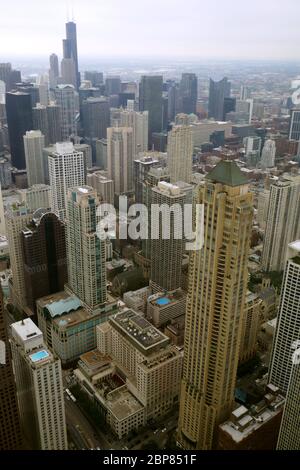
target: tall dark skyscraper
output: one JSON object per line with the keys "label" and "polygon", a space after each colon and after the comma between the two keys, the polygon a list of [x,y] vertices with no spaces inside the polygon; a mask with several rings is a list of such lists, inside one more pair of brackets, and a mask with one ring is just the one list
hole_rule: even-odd
{"label": "tall dark skyscraper", "polygon": [[223,118],[224,122],[226,119],[226,115],[231,112],[234,112],[236,109],[236,98],[230,97],[225,97],[224,100],[224,105]]}
{"label": "tall dark skyscraper", "polygon": [[208,110],[209,118],[213,118],[218,121],[222,121],[224,116],[224,99],[230,97],[231,84],[225,76],[221,81],[217,82],[211,79],[210,78],[209,97],[209,105]]}
{"label": "tall dark skyscraper", "polygon": [[24,260],[24,274],[26,290],[26,297],[27,305],[34,313],[36,308],[36,300],[47,295],[64,290],[64,285],[67,281],[67,268],[66,253],[65,226],[63,222],[59,219],[57,215],[44,209],[39,209],[33,216],[32,223],[21,232]]}
{"label": "tall dark skyscraper", "polygon": [[[22,444],[22,440],[18,408],[16,390],[12,366],[7,332],[5,323],[3,301],[3,296],[2,289],[0,289],[0,340],[5,347],[5,353],[3,358],[0,357],[0,438],[0,450],[16,450],[21,449]],[[3,362],[1,359],[6,359]]]}
{"label": "tall dark skyscraper", "polygon": [[64,59],[74,59],[77,81],[77,90],[80,86],[81,81],[78,64],[77,38],[77,30],[75,22],[67,22],[66,25],[66,39],[63,40],[63,53]]}
{"label": "tall dark skyscraper", "polygon": [[162,97],[163,85],[163,76],[142,76],[139,88],[139,107],[140,111],[149,111],[149,139],[148,139],[150,147],[152,146],[152,133],[156,132],[160,133],[163,129],[163,101]]}
{"label": "tall dark skyscraper", "polygon": [[193,73],[183,73],[182,78],[180,84],[180,90],[181,110],[183,113],[188,114],[196,113],[197,102],[198,92],[198,83],[197,76]]}
{"label": "tall dark skyscraper", "polygon": [[12,165],[18,169],[24,169],[26,168],[23,136],[27,133],[25,132],[33,129],[33,122],[31,98],[30,94],[18,91],[6,93],[6,109],[10,146],[12,161]]}

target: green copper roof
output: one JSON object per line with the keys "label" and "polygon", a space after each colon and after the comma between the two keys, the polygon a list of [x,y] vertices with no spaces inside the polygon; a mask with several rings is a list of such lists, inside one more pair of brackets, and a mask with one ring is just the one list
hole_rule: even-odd
{"label": "green copper roof", "polygon": [[208,173],[205,178],[209,180],[233,187],[243,185],[248,183],[247,178],[243,174],[235,162],[231,160],[221,160],[213,169],[213,170]]}

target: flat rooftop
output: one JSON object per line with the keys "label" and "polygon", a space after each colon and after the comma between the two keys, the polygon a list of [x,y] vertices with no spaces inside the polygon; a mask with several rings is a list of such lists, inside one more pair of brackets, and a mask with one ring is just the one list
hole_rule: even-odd
{"label": "flat rooftop", "polygon": [[11,327],[13,332],[24,342],[28,341],[36,337],[42,337],[42,333],[41,331],[30,318],[28,318],[21,321],[12,324]]}
{"label": "flat rooftop", "polygon": [[138,412],[143,410],[143,406],[131,393],[125,385],[111,392],[107,396],[107,406],[118,421],[122,421],[134,414]]}
{"label": "flat rooftop", "polygon": [[131,310],[127,310],[127,311],[119,313],[110,317],[110,321],[116,329],[129,339],[131,342],[135,343],[138,348],[148,355],[148,354],[158,347],[165,347],[169,342],[169,338],[162,333],[141,315]]}

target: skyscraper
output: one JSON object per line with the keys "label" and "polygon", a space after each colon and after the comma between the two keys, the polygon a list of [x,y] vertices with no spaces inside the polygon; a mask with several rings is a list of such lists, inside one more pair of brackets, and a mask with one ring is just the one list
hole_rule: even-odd
{"label": "skyscraper", "polygon": [[300,340],[300,305],[299,301],[300,295],[300,240],[288,244],[287,262],[285,269],[282,289],[278,316],[269,371],[269,382],[278,387],[284,395],[287,393],[292,369],[293,343]]}
{"label": "skyscraper", "polygon": [[84,133],[85,137],[91,139],[97,138],[98,139],[106,138],[107,133],[107,129],[110,125],[110,118],[109,103],[107,99],[103,98],[90,97],[83,101],[82,106],[82,121]]}
{"label": "skyscraper", "polygon": [[69,188],[85,185],[85,168],[83,152],[76,151],[72,143],[57,143],[55,147],[56,151],[51,153],[48,157],[50,186],[52,190],[52,209],[59,215],[61,219],[65,219],[66,213],[67,193]]}
{"label": "skyscraper", "polygon": [[149,136],[148,145],[151,146],[152,144],[152,133],[156,132],[160,133],[163,129],[163,102],[162,98],[163,86],[163,76],[142,76],[139,88],[139,107],[140,111],[149,111]]}
{"label": "skyscraper", "polygon": [[[186,201],[186,194],[177,186],[163,181],[158,183],[158,186],[152,188],[151,195],[151,270],[150,274],[151,286],[155,292],[168,291],[172,291],[182,287],[182,263],[185,246],[182,224],[183,216],[183,208]],[[158,217],[153,218],[154,205],[162,206],[162,210]],[[169,233],[165,233],[165,228],[169,224]]]}
{"label": "skyscraper", "polygon": [[295,358],[295,362],[292,367],[290,380],[287,393],[285,406],[283,414],[277,447],[277,450],[300,450],[300,429],[299,425],[300,407],[299,393],[300,387],[300,350],[297,350]]}
{"label": "skyscraper", "polygon": [[99,202],[96,190],[87,186],[80,187],[69,189],[67,201],[67,246],[68,268],[68,283],[71,289],[89,308],[94,309],[105,303],[106,299],[106,291],[105,240],[100,239],[97,233],[97,224],[98,220],[97,209]]}
{"label": "skyscraper", "polygon": [[133,159],[134,155],[133,150],[133,128],[118,127],[120,128],[108,128],[107,133],[107,160],[108,174],[111,179],[113,179],[115,186],[115,194],[119,195],[125,193],[133,191]]}
{"label": "skyscraper", "polygon": [[44,146],[48,146],[50,142],[49,141],[49,128],[48,123],[47,106],[38,103],[37,106],[32,109],[33,117],[33,130],[41,131],[45,139]]}
{"label": "skyscraper", "polygon": [[148,126],[149,128],[148,119],[148,111],[139,112],[132,110],[125,109],[120,112],[120,127],[130,127],[133,129],[134,151],[134,157],[140,152],[148,151]]}
{"label": "skyscraper", "polygon": [[43,184],[45,181],[44,168],[43,153],[43,149],[45,146],[45,138],[39,129],[32,131],[27,131],[24,137],[24,143],[25,155],[27,174],[28,185],[29,187],[36,184]]}
{"label": "skyscraper", "polygon": [[0,450],[19,450],[22,445],[22,439],[19,414],[16,391],[11,359],[10,349],[4,314],[3,295],[1,287],[0,292],[0,340],[5,349],[4,354],[4,361],[0,360],[0,420],[1,424],[0,429]]}
{"label": "skyscraper", "polygon": [[211,449],[214,445],[216,426],[229,417],[233,404],[243,320],[243,313],[248,280],[248,272],[247,268],[251,234],[253,211],[252,195],[249,191],[247,180],[234,162],[223,160],[207,175],[205,183],[199,187],[197,203],[204,205],[204,245],[202,249],[191,252],[189,270],[189,283],[186,316],[184,360],[184,368],[181,392],[180,410],[178,432],[178,442],[185,449]]}
{"label": "skyscraper", "polygon": [[77,84],[76,89],[79,89],[81,80],[79,71],[78,62],[77,39],[77,30],[76,25],[73,21],[66,23],[66,38],[63,42],[63,53],[64,59],[71,59],[74,61],[76,77],[77,77]]}
{"label": "skyscraper", "polygon": [[66,141],[72,136],[77,135],[77,124],[76,120],[77,116],[76,101],[76,93],[74,87],[71,85],[58,85],[55,89],[55,96],[57,105],[60,106],[61,118],[62,140]]}
{"label": "skyscraper", "polygon": [[192,129],[188,126],[176,126],[168,133],[168,167],[170,176],[170,180],[173,184],[179,181],[190,183],[192,178],[193,149]]}
{"label": "skyscraper", "polygon": [[26,303],[34,315],[36,311],[36,300],[47,295],[62,291],[67,280],[67,267],[66,252],[65,229],[65,224],[59,219],[57,215],[44,208],[36,211],[33,215],[30,224],[22,230],[22,240],[24,263],[24,273],[26,292]]}
{"label": "skyscraper", "polygon": [[295,140],[300,141],[300,110],[298,109],[292,109],[290,112],[290,119],[289,136],[289,140]]}
{"label": "skyscraper", "polygon": [[265,143],[262,152],[261,160],[260,165],[262,169],[264,169],[271,168],[275,166],[276,146],[276,145],[275,141],[268,139]]}
{"label": "skyscraper", "polygon": [[50,144],[54,144],[62,141],[62,119],[61,110],[60,106],[55,104],[56,103],[50,103],[47,107],[48,134],[49,145]]}
{"label": "skyscraper", "polygon": [[25,228],[30,221],[33,213],[23,204],[19,206],[11,205],[8,209],[6,215],[6,222],[7,236],[9,244],[9,250],[12,275],[11,297],[14,304],[19,310],[23,311],[26,307],[26,293],[24,273],[24,259],[22,245],[22,239],[21,232],[23,228]]}
{"label": "skyscraper", "polygon": [[71,58],[63,58],[61,62],[61,82],[64,84],[68,84],[73,85],[76,90],[77,87],[77,81],[76,68],[74,60]]}
{"label": "skyscraper", "polygon": [[50,60],[49,79],[50,85],[50,89],[54,89],[57,85],[58,84],[59,72],[59,67],[58,56],[55,54],[51,54],[49,60]]}
{"label": "skyscraper", "polygon": [[262,255],[262,269],[267,272],[276,271],[284,271],[285,263],[288,244],[300,237],[300,177],[285,176],[270,186],[266,225]]}
{"label": "skyscraper", "polygon": [[155,166],[159,166],[159,162],[156,157],[157,154],[154,152],[147,152],[143,153],[139,153],[138,157],[134,161],[134,174],[135,196],[135,202],[142,204],[143,202],[143,185],[146,178],[151,168]]}
{"label": "skyscraper", "polygon": [[26,167],[24,147],[23,137],[27,131],[32,130],[33,128],[32,107],[30,94],[18,91],[6,93],[6,109],[10,146],[12,161],[12,165],[18,169],[25,169]]}
{"label": "skyscraper", "polygon": [[67,440],[61,364],[59,359],[55,358],[45,345],[42,333],[30,318],[11,325],[13,363],[16,377],[17,392],[20,412],[22,429],[31,449],[52,450],[67,450]]}
{"label": "skyscraper", "polygon": [[180,89],[179,87],[180,92],[181,112],[187,114],[196,114],[197,101],[198,95],[198,82],[196,74],[192,73],[183,73],[180,84]]}
{"label": "skyscraper", "polygon": [[222,121],[224,116],[224,102],[225,98],[230,97],[231,84],[226,77],[221,80],[217,82],[211,79],[210,78],[209,97],[208,114],[209,118],[213,118],[218,121]]}

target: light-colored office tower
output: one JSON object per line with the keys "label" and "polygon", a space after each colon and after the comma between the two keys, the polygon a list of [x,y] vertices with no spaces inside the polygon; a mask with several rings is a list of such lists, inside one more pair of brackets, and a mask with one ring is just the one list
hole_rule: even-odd
{"label": "light-colored office tower", "polygon": [[58,56],[55,54],[51,54],[49,59],[50,63],[49,76],[49,80],[50,88],[53,89],[57,86],[58,82],[59,74],[59,67]]}
{"label": "light-colored office tower", "polygon": [[127,378],[126,384],[131,393],[140,401],[145,408],[147,419],[156,419],[170,411],[177,402],[179,395],[182,366],[182,352],[170,344],[169,338],[158,330],[141,315],[131,310],[127,310],[110,317],[109,321],[96,327],[98,348],[102,353],[111,357],[116,365],[121,368]]}
{"label": "light-colored office tower", "polygon": [[83,152],[78,152],[74,147],[72,143],[57,143],[55,147],[56,151],[51,153],[48,157],[50,186],[52,191],[52,210],[58,214],[61,219],[65,219],[66,215],[67,192],[69,188],[81,186],[85,185],[85,169]]}
{"label": "light-colored office tower", "polygon": [[57,105],[60,106],[61,118],[62,140],[65,141],[69,140],[70,136],[77,136],[77,108],[76,104],[77,101],[76,96],[77,94],[73,85],[66,84],[64,85],[58,85],[55,89],[55,97]]}
{"label": "light-colored office tower", "polygon": [[96,141],[96,166],[106,171],[107,169],[107,139],[101,139]]}
{"label": "light-colored office tower", "polygon": [[71,58],[63,58],[61,62],[61,75],[62,83],[68,85],[73,85],[75,89],[77,87],[76,80],[76,74],[75,63],[73,59]]}
{"label": "light-colored office tower", "polygon": [[98,220],[97,209],[99,205],[99,201],[96,190],[88,186],[84,186],[68,189],[67,207],[67,247],[68,269],[68,284],[73,292],[91,309],[95,309],[105,303],[107,298],[106,287],[105,244],[105,240],[100,239],[97,233],[97,224]]}
{"label": "light-colored office tower", "polygon": [[[150,277],[153,292],[172,291],[182,287],[182,262],[185,249],[185,242],[183,234],[183,217],[184,205],[186,201],[186,194],[177,186],[163,181],[158,183],[158,186],[152,188],[151,197],[151,269]],[[155,204],[158,210],[154,211]]]}
{"label": "light-colored office tower", "polygon": [[50,209],[52,202],[52,195],[51,186],[43,184],[38,184],[31,187],[27,189],[19,190],[18,192],[20,196],[20,203],[23,203],[33,212],[40,208],[46,209]]}
{"label": "light-colored office tower", "polygon": [[170,182],[173,184],[179,181],[190,183],[192,178],[193,149],[192,129],[188,126],[176,126],[168,133],[168,166],[170,177]]}
{"label": "light-colored office tower", "polygon": [[268,139],[265,143],[262,152],[261,160],[260,165],[262,169],[264,169],[271,168],[275,166],[276,146],[276,145],[275,141]]}
{"label": "light-colored office tower", "polygon": [[248,279],[248,272],[247,268],[253,216],[253,198],[246,179],[234,161],[223,160],[206,176],[205,181],[198,189],[197,203],[204,205],[204,231],[203,248],[197,251],[191,252],[189,270],[189,283],[186,314],[184,356],[184,367],[180,403],[180,409],[177,441],[183,449],[197,449],[208,450],[215,446],[215,433],[218,425],[230,416],[234,403],[234,395],[243,321],[243,315]]}
{"label": "light-colored office tower", "polygon": [[114,183],[112,179],[108,178],[107,172],[101,171],[97,171],[88,175],[87,176],[87,184],[96,190],[101,202],[102,202],[114,205]]}
{"label": "light-colored office tower", "polygon": [[148,150],[148,122],[149,120],[148,111],[143,111],[139,112],[127,109],[120,111],[120,127],[131,127],[133,130],[134,154],[135,157],[139,152],[143,152]]}
{"label": "light-colored office tower", "polygon": [[10,262],[11,263],[12,277],[11,294],[12,300],[15,306],[22,311],[26,308],[26,298],[24,272],[24,261],[22,243],[21,230],[25,228],[30,221],[33,213],[24,205],[12,205],[7,209],[6,216],[6,227],[9,246]]}
{"label": "light-colored office tower", "polygon": [[277,450],[300,450],[300,429],[299,425],[300,407],[299,393],[300,387],[300,349],[295,352],[295,364],[292,365],[291,373],[282,420],[277,446]]}
{"label": "light-colored office tower", "polygon": [[244,363],[254,357],[257,351],[257,340],[258,336],[259,328],[262,322],[262,300],[257,293],[248,292],[246,297],[243,323],[241,341],[241,345],[239,359],[240,363]]}
{"label": "light-colored office tower", "polygon": [[108,128],[107,133],[107,158],[108,176],[114,181],[115,189],[115,194],[118,195],[132,191],[134,186],[133,183],[133,165],[134,149],[133,132],[132,128],[118,127],[120,128]]}
{"label": "light-colored office tower", "polygon": [[1,183],[0,184],[0,235],[2,235],[6,236],[6,231],[5,214],[4,209],[2,192]]}
{"label": "light-colored office tower", "polygon": [[203,121],[192,123],[191,125],[193,137],[193,147],[200,147],[204,143],[210,141],[211,134],[215,131],[225,131],[225,137],[229,137],[232,133],[232,122],[225,122],[209,120],[203,120]]}
{"label": "light-colored office tower", "polygon": [[25,155],[27,175],[28,187],[36,184],[43,184],[45,181],[44,170],[43,153],[43,149],[45,146],[45,138],[39,129],[32,131],[27,131],[23,138],[24,142]]}
{"label": "light-colored office tower", "polygon": [[262,269],[267,272],[276,271],[283,271],[285,264],[287,248],[289,243],[299,238],[300,234],[300,176],[290,177],[292,176],[285,176],[281,179],[270,186],[270,191],[268,209],[263,249],[262,254]]}
{"label": "light-colored office tower", "polygon": [[42,82],[38,84],[39,88],[39,95],[40,99],[39,101],[42,106],[47,106],[49,102],[49,89],[48,82]]}
{"label": "light-colored office tower", "polygon": [[157,153],[153,152],[146,152],[138,154],[138,158],[134,160],[134,176],[135,198],[135,202],[142,204],[143,202],[143,185],[146,178],[151,168],[159,166],[159,161],[157,158]]}
{"label": "light-colored office tower", "polygon": [[300,141],[300,110],[298,109],[294,109],[292,110],[291,111],[290,123],[289,134],[289,140],[293,140]]}
{"label": "light-colored office tower", "polygon": [[74,145],[74,149],[78,152],[82,152],[84,157],[85,173],[86,175],[88,169],[92,168],[93,165],[92,160],[92,148],[90,145],[82,143],[83,144],[76,144]]}
{"label": "light-colored office tower", "polygon": [[67,450],[67,438],[63,389],[62,373],[60,360],[54,357],[52,353],[48,350],[44,342],[42,333],[30,318],[11,324],[11,343],[21,421],[22,427],[31,449],[38,450]]}
{"label": "light-colored office tower", "polygon": [[270,193],[269,189],[265,189],[258,194],[257,211],[257,221],[260,227],[265,230],[266,226],[268,211]]}
{"label": "light-colored office tower", "polygon": [[269,382],[273,384],[279,388],[283,394],[287,394],[292,368],[293,344],[300,339],[300,305],[299,301],[300,295],[300,240],[288,244],[287,260],[285,269],[279,309],[273,346],[269,371]]}
{"label": "light-colored office tower", "polygon": [[251,90],[249,89],[250,88],[244,85],[241,85],[240,96],[240,100],[245,100],[250,99],[251,94]]}

